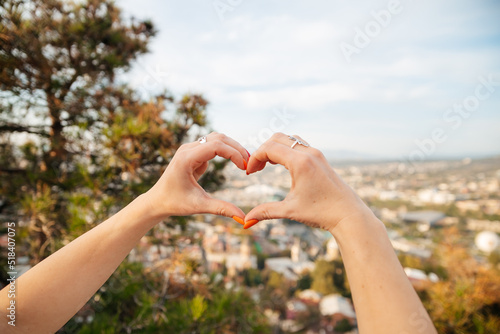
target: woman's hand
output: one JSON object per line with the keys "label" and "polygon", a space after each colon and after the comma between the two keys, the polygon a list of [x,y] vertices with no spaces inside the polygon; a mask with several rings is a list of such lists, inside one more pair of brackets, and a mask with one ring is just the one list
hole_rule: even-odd
{"label": "woman's hand", "polygon": [[[233,140],[221,134],[212,133],[208,136],[206,143],[195,142],[184,145],[179,149],[159,181],[147,192],[139,197],[116,214],[62,248],[24,274],[16,280],[16,285],[21,293],[16,298],[16,309],[22,320],[13,327],[8,325],[6,319],[9,303],[9,287],[0,290],[0,315],[3,320],[0,324],[0,333],[54,333],[66,323],[95,293],[104,283],[145,234],[151,228],[160,220],[172,215],[187,215],[199,213],[210,213],[228,216],[244,217],[243,212],[232,204],[211,198],[199,185],[197,181],[207,169],[209,160],[217,156],[232,160],[240,169],[244,170],[249,155],[244,148]],[[57,280],[54,279],[54,272],[58,272]],[[51,307],[47,307],[48,300],[52,303]]]}
{"label": "woman's hand", "polygon": [[[304,223],[313,227],[319,227],[331,231],[342,220],[350,216],[364,214],[371,214],[370,210],[347,184],[346,185],[330,166],[322,153],[317,149],[298,144],[291,148],[294,141],[282,133],[276,133],[255,152],[251,156],[248,163],[247,173],[252,173],[262,170],[267,162],[281,164],[289,170],[292,180],[290,192],[283,201],[279,202],[264,203],[256,207],[247,214],[245,228],[249,228],[262,219],[287,218]],[[302,140],[297,135],[293,137]]]}
{"label": "woman's hand", "polygon": [[245,216],[242,210],[233,204],[213,198],[199,185],[198,181],[208,167],[208,161],[218,156],[231,160],[236,166],[245,171],[249,154],[239,143],[223,134],[213,132],[208,135],[205,143],[195,142],[182,145],[178,150],[160,179],[145,195],[148,199],[155,216],[159,219],[164,219],[169,216],[179,216],[206,213],[230,217],[239,217],[242,221]]}
{"label": "woman's hand", "polygon": [[329,165],[322,153],[311,147],[299,144],[291,147],[294,141],[284,134],[276,134],[253,153],[248,163],[247,173],[252,173],[263,169],[267,162],[283,164],[289,171],[292,179],[291,190],[283,201],[259,205],[247,214],[245,228],[252,226],[256,221],[274,218],[289,218],[313,226],[329,230],[336,239],[346,271],[355,307],[359,333],[402,333],[437,334],[433,324],[401,266],[391,244],[384,226],[354,192],[350,187],[345,184]]}

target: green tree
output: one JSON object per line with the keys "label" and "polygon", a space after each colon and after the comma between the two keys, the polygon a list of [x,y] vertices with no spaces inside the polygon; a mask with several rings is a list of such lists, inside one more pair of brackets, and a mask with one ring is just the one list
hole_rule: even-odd
{"label": "green tree", "polygon": [[347,282],[345,270],[342,262],[337,260],[333,261],[319,260],[315,264],[315,268],[311,275],[312,280],[311,289],[312,289],[324,295],[336,293],[349,296],[349,292],[346,286],[346,282]]}
{"label": "green tree", "polygon": [[[135,59],[148,51],[147,45],[156,32],[150,21],[125,20],[112,0],[90,0],[78,3],[58,0],[5,0],[0,10],[0,196],[3,203],[2,211],[28,223],[30,253],[33,264],[55,251],[62,243],[84,232],[152,185],[179,146],[188,138],[190,130],[202,130],[206,125],[206,107],[208,102],[200,95],[187,95],[177,101],[166,94],[151,96],[149,101],[143,101],[137,92],[124,85],[115,84],[116,74],[127,70]],[[223,167],[223,163],[213,166],[202,182],[217,186],[222,180],[220,174],[212,172]]]}
{"label": "green tree", "polygon": [[246,286],[253,287],[261,285],[263,282],[261,271],[257,269],[250,268],[245,270],[244,270],[242,274],[244,279],[244,283]]}
{"label": "green tree", "polygon": [[165,306],[169,311],[169,317],[166,324],[159,332],[186,333],[269,333],[269,328],[259,308],[253,303],[251,297],[244,292],[239,292],[219,290],[215,290],[211,295],[204,298],[204,311],[198,319],[194,319],[194,314],[193,309],[199,309],[198,303],[194,299],[184,299],[179,302],[175,302]]}
{"label": "green tree", "polygon": [[162,273],[143,270],[141,264],[123,262],[107,283],[98,291],[89,304],[91,307],[84,308],[68,323],[58,332],[61,333],[198,333],[269,333],[269,328],[259,306],[255,305],[252,300],[245,292],[227,291],[222,285],[215,283],[213,279],[206,285],[200,286],[192,282],[181,283],[172,278],[166,280]]}
{"label": "green tree", "polygon": [[300,290],[306,290],[311,288],[312,282],[312,278],[310,273],[305,273],[307,274],[302,275],[297,282],[297,289]]}
{"label": "green tree", "polygon": [[287,284],[286,280],[283,276],[283,275],[274,271],[270,271],[268,279],[266,285],[266,286],[271,289],[281,289],[288,285]]}
{"label": "green tree", "polygon": [[497,333],[500,326],[500,276],[496,270],[480,264],[469,254],[462,244],[462,236],[454,228],[446,230],[444,240],[438,245],[436,253],[440,263],[447,271],[447,275],[438,282],[427,286],[423,295],[423,302],[439,333],[449,334],[462,333],[480,333],[489,334]]}
{"label": "green tree", "polygon": [[495,250],[497,251],[493,251],[488,257],[488,260],[494,268],[499,268],[500,260],[500,252],[499,250]]}
{"label": "green tree", "polygon": [[335,331],[341,333],[349,332],[350,331],[354,328],[347,319],[343,319],[339,321],[335,327]]}

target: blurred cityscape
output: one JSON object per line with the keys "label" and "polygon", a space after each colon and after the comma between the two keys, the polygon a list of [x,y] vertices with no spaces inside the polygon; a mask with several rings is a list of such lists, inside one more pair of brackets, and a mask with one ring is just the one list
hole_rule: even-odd
{"label": "blurred cityscape", "polygon": [[[195,280],[208,280],[208,275],[216,273],[227,289],[244,289],[262,306],[270,324],[279,332],[324,333],[356,332],[356,317],[337,244],[328,232],[307,227],[296,222],[279,219],[261,222],[249,230],[244,230],[235,221],[206,215],[194,217],[187,223],[187,233],[178,227],[158,229],[153,237],[149,236],[143,238],[140,245],[130,255],[131,261],[141,261],[149,267],[167,261],[170,277],[181,281],[186,279],[185,260],[189,259],[199,264],[198,273],[191,277]],[[479,160],[443,161],[424,162],[411,166],[396,162],[342,162],[334,165],[335,170],[359,194],[386,225],[390,239],[411,282],[420,294],[447,278],[451,273],[445,264],[443,244],[455,249],[462,247],[474,262],[474,266],[489,268],[496,271],[493,279],[498,283],[500,216],[500,158]],[[234,203],[246,211],[263,202],[281,200],[286,196],[290,186],[290,176],[283,166],[268,166],[262,172],[249,176],[231,165],[225,171],[227,182],[223,188],[212,195]],[[175,246],[166,246],[150,240],[168,240],[177,236]],[[455,235],[459,241],[450,241],[450,236]],[[174,262],[181,257],[184,261]]]}
{"label": "blurred cityscape", "polygon": [[[422,162],[411,166],[400,162],[337,162],[332,164],[337,173],[355,190],[386,225],[388,235],[406,273],[438,327],[449,322],[450,328],[459,328],[459,319],[449,320],[464,311],[467,316],[480,316],[478,324],[486,329],[484,333],[494,333],[499,327],[498,309],[500,302],[500,157],[479,160],[439,161]],[[262,311],[269,327],[276,333],[357,333],[356,314],[341,256],[336,241],[329,232],[309,227],[294,221],[279,219],[261,222],[247,231],[231,219],[209,215],[190,216],[183,224],[160,224],[150,233],[142,238],[138,246],[128,256],[129,262],[139,264],[151,272],[162,273],[168,289],[190,285],[200,288],[207,285],[219,284],[228,292],[245,292]],[[247,212],[260,203],[281,200],[286,196],[291,184],[290,176],[285,167],[268,165],[263,171],[249,176],[229,163],[223,172],[227,182],[212,196],[234,203]],[[95,315],[87,305],[75,317],[73,321],[91,323]],[[18,270],[20,275],[30,268],[29,256],[18,257]],[[1,235],[0,246],[7,247],[6,235]],[[99,298],[104,288],[93,298]],[[463,305],[457,311],[455,305]]]}

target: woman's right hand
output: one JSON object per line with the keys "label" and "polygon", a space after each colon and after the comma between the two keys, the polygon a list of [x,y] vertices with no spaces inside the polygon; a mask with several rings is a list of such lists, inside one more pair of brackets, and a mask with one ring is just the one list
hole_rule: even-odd
{"label": "woman's right hand", "polygon": [[[245,228],[249,228],[262,220],[281,218],[286,218],[301,222],[309,226],[322,228],[331,232],[341,221],[351,216],[364,215],[372,215],[371,211],[346,183],[335,173],[322,153],[317,149],[298,144],[291,148],[294,141],[284,134],[276,133],[256,151],[252,154],[248,162],[247,173],[254,173],[263,169],[267,162],[281,164],[289,170],[292,180],[290,192],[283,201],[266,203],[260,205],[251,210],[245,217]],[[298,135],[293,137],[302,140]]]}

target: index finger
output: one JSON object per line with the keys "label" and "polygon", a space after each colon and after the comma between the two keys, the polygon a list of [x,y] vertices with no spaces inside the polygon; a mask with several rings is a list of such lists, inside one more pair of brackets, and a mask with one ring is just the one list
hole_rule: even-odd
{"label": "index finger", "polygon": [[[190,148],[195,149],[199,148],[202,144],[205,149],[201,155],[198,156],[202,159],[197,163],[202,163],[212,159],[217,156],[232,160],[235,165],[242,170],[246,170],[248,159],[250,155],[246,149],[240,144],[238,142],[222,133],[213,132],[203,138],[206,140],[202,143],[198,141],[188,144]],[[236,152],[240,152],[241,160],[236,153]],[[206,149],[211,148],[207,151]]]}
{"label": "index finger", "polygon": [[288,146],[289,137],[281,133],[276,133],[252,154],[248,163],[247,173],[253,173],[263,169],[267,162],[277,163],[282,165],[289,170],[294,156],[300,152],[295,151]]}
{"label": "index finger", "polygon": [[219,140],[227,144],[235,149],[240,152],[246,163],[250,155],[248,151],[238,142],[232,138],[224,134],[215,132],[211,132],[207,137],[208,141],[215,140]]}
{"label": "index finger", "polygon": [[247,164],[240,151],[239,151],[227,143],[220,140],[214,140],[200,145],[194,148],[197,153],[196,160],[196,165],[200,165],[209,161],[217,156],[230,160],[240,169],[245,170],[247,166]]}

